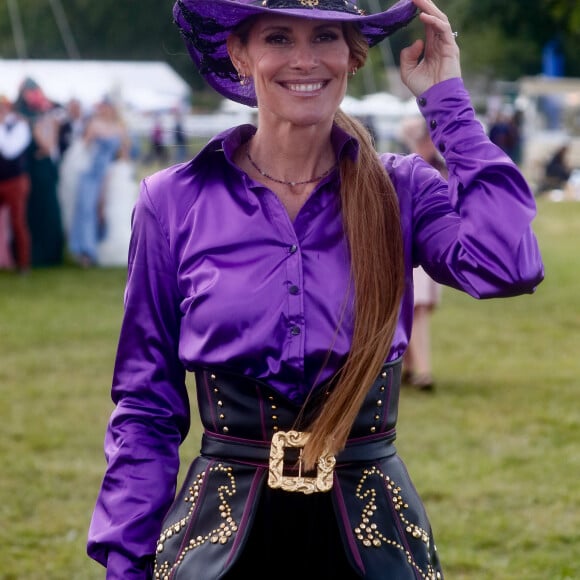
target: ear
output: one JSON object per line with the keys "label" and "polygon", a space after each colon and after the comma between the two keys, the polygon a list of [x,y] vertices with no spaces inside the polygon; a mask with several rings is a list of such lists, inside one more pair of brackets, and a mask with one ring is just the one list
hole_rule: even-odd
{"label": "ear", "polygon": [[355,71],[359,69],[361,65],[359,59],[358,59],[351,55],[349,59],[349,63],[348,68],[349,72]]}
{"label": "ear", "polygon": [[236,34],[230,34],[227,39],[226,44],[229,56],[234,66],[239,74],[247,75],[248,74],[245,58],[246,57],[245,48],[240,39]]}

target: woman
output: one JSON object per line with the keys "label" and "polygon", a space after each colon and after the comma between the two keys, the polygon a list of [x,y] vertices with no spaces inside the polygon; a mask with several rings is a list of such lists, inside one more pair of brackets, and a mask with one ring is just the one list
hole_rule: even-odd
{"label": "woman", "polygon": [[[433,280],[420,265],[413,269],[414,304],[412,330],[408,346],[403,359],[403,365],[402,384],[409,386],[421,391],[431,392],[436,387],[432,372],[431,351],[431,317],[440,304],[442,296],[442,286]],[[428,128],[422,115],[405,118],[401,124],[401,140],[407,152],[418,154],[441,173],[445,179],[448,175],[444,159],[435,146],[430,136]]]}
{"label": "woman", "polygon": [[126,267],[131,234],[131,214],[137,199],[139,191],[139,185],[136,175],[136,165],[131,156],[129,140],[122,145],[117,157],[110,165],[105,177],[102,199],[102,209],[103,219],[106,226],[106,234],[98,244],[97,257],[98,266],[111,267],[117,266]]}
{"label": "woman", "polygon": [[91,160],[89,145],[84,138],[84,134],[87,120],[80,102],[76,99],[71,99],[67,104],[67,114],[61,128],[59,136],[59,146],[61,150],[61,160],[59,164],[59,172],[58,195],[61,209],[63,226],[67,246],[69,246],[79,179],[88,168]]}
{"label": "woman", "polygon": [[[144,181],[134,214],[125,307],[112,388],[115,407],[104,442],[108,466],[89,531],[88,553],[107,567],[107,578],[275,579],[348,578],[394,579],[443,578],[430,526],[421,501],[393,445],[402,360],[412,325],[412,267],[421,263],[435,279],[482,299],[532,292],[544,276],[541,258],[530,224],[535,214],[534,198],[515,164],[489,141],[476,118],[460,78],[459,52],[447,18],[430,0],[402,0],[383,13],[364,17],[351,2],[340,0],[178,0],[174,14],[195,63],[210,84],[225,97],[258,107],[258,125],[237,127],[217,136],[190,162],[159,172]],[[339,111],[349,75],[362,66],[369,48],[412,19],[419,8],[426,35],[401,53],[401,75],[418,101],[450,169],[449,184],[419,156],[377,155],[366,129]],[[204,428],[201,455],[192,462],[186,482],[174,501],[180,446],[191,424],[185,373],[194,371],[198,406]]]}
{"label": "woman", "polygon": [[32,139],[28,147],[26,165],[30,181],[30,189],[27,205],[27,218],[31,241],[31,267],[53,267],[62,265],[64,256],[64,237],[58,193],[58,165],[59,159],[58,136],[60,125],[60,118],[58,106],[48,98],[40,86],[32,78],[26,78],[21,84],[15,107],[18,112],[28,119],[31,127]]}
{"label": "woman", "polygon": [[81,267],[86,268],[97,265],[99,243],[106,227],[102,214],[102,199],[107,171],[128,139],[126,127],[116,107],[111,101],[105,99],[97,105],[95,113],[88,122],[83,139],[88,152],[88,159],[78,177],[68,244],[72,257]]}

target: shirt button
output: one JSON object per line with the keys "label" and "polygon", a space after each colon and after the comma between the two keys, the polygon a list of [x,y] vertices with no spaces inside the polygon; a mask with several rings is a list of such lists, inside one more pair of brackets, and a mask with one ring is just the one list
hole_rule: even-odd
{"label": "shirt button", "polygon": [[291,329],[291,334],[294,336],[300,335],[301,331],[300,327],[296,326],[293,326]]}
{"label": "shirt button", "polygon": [[435,129],[437,126],[438,125],[436,120],[432,120],[431,119],[430,124],[431,129]]}
{"label": "shirt button", "polygon": [[418,104],[423,107],[427,104],[426,98],[422,97],[418,99]]}
{"label": "shirt button", "polygon": [[299,293],[299,289],[298,286],[294,285],[291,285],[289,288],[289,293],[293,295],[297,295]]}
{"label": "shirt button", "polygon": [[296,252],[298,248],[297,249],[297,245],[294,244],[289,247],[289,253],[292,254]]}

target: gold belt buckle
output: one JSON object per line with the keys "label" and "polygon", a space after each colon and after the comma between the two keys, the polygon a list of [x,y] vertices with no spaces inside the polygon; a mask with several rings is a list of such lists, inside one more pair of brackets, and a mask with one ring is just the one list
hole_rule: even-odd
{"label": "gold belt buckle", "polygon": [[[300,492],[306,494],[329,491],[333,485],[333,472],[336,461],[335,455],[326,452],[320,456],[317,462],[316,477],[311,477],[302,475],[302,450],[309,436],[306,432],[295,431],[291,430],[286,432],[280,431],[275,433],[272,439],[270,451],[268,484],[271,488],[294,492]],[[300,453],[298,459],[298,475],[289,475],[284,473],[285,450],[290,448],[300,448]]]}

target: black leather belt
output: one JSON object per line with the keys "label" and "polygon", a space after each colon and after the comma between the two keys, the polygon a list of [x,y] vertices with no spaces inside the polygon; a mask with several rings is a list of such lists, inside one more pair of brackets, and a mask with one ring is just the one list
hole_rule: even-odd
{"label": "black leather belt", "polygon": [[221,435],[205,431],[202,438],[201,455],[219,460],[239,462],[256,467],[268,467],[268,487],[289,492],[298,492],[306,494],[331,491],[334,481],[334,471],[336,467],[345,466],[357,462],[368,462],[386,458],[395,454],[396,450],[393,442],[395,438],[395,429],[369,438],[351,439],[337,456],[327,452],[320,456],[314,470],[308,472],[303,468],[302,457],[302,449],[308,438],[308,433],[297,431],[278,431],[274,434],[271,442],[249,440]]}
{"label": "black leather belt", "polygon": [[[255,464],[257,463],[267,465],[271,454],[271,442],[240,439],[226,436],[205,431],[202,436],[201,449],[201,454],[208,457],[224,460],[231,460]],[[392,430],[372,437],[349,440],[344,448],[336,457],[336,464],[366,461],[371,461],[394,455],[396,451],[394,444],[396,431]]]}

